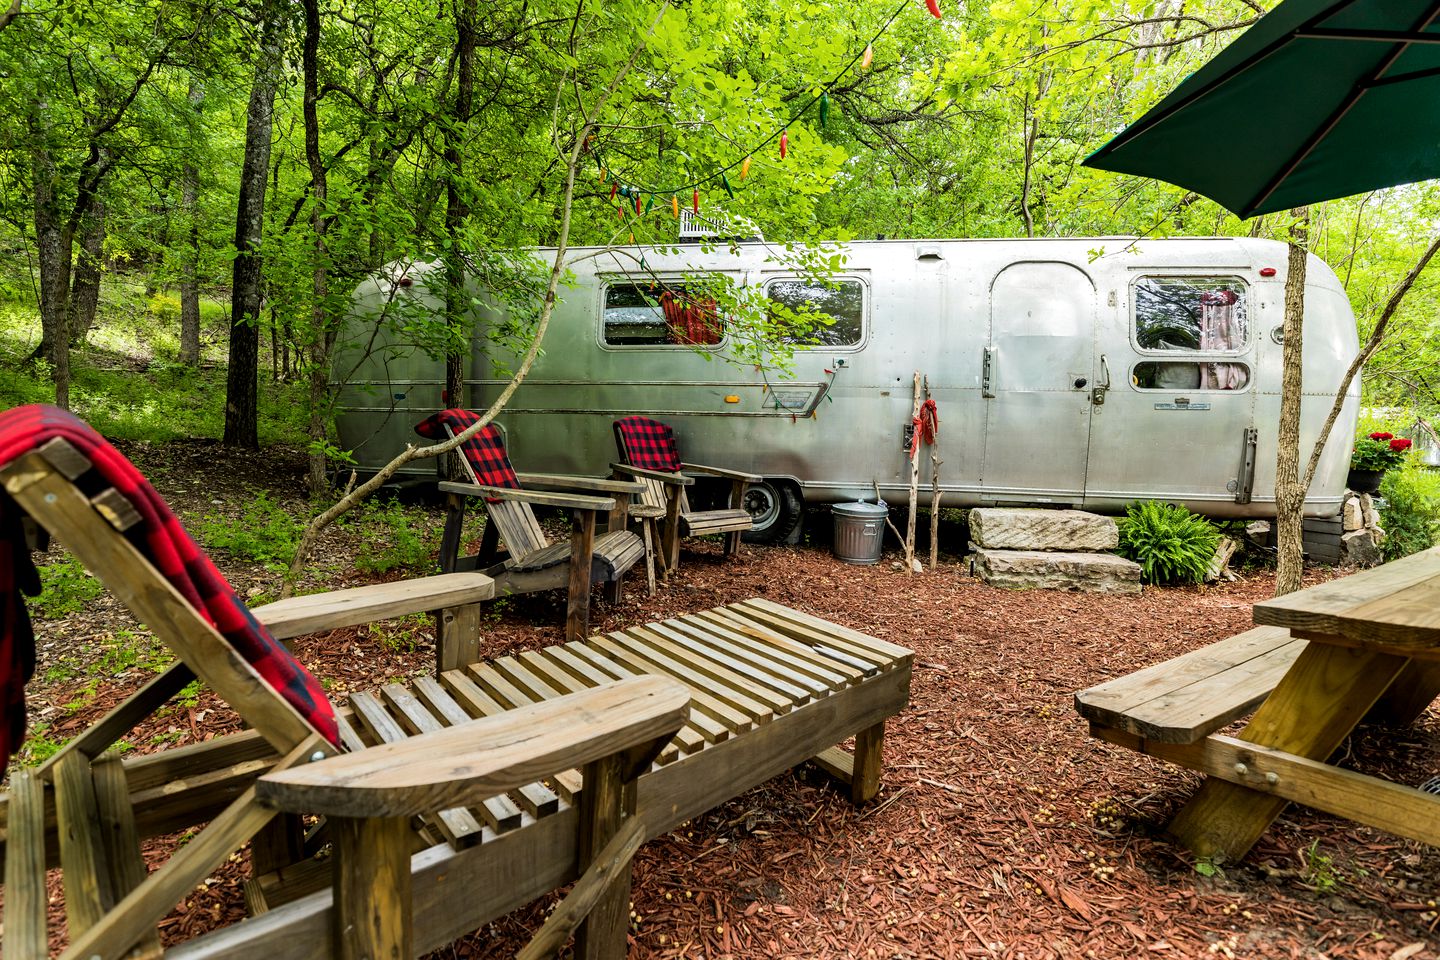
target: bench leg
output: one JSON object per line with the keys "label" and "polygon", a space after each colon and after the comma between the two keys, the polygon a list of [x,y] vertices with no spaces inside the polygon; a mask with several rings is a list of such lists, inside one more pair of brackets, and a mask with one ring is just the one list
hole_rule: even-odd
{"label": "bench leg", "polygon": [[[1312,643],[1302,652],[1238,738],[1318,761],[1327,759],[1373,705],[1407,662],[1406,658]],[[1195,796],[1183,807],[1169,827],[1169,832],[1199,857],[1232,862],[1242,858],[1285,807],[1286,799],[1211,777],[1207,779]]]}
{"label": "bench leg", "polygon": [[1412,725],[1440,693],[1440,662],[1411,660],[1366,717],[1365,722],[1400,728]]}
{"label": "bench leg", "polygon": [[338,960],[380,960],[384,958],[409,958],[414,956],[412,919],[411,834],[409,818],[395,817],[363,819],[334,816],[332,821],[335,839],[333,947]]}
{"label": "bench leg", "polygon": [[565,636],[567,642],[584,640],[588,633],[588,617],[591,587],[591,571],[595,537],[596,515],[592,510],[575,510],[573,519],[571,538],[571,554],[569,571]]}
{"label": "bench leg", "polygon": [[877,795],[883,764],[884,721],[856,733],[856,749],[853,755],[836,745],[811,758],[814,763],[831,776],[849,785],[852,803],[858,806],[867,803]]}
{"label": "bench leg", "polygon": [[884,720],[857,733],[853,772],[851,782],[851,800],[857,806],[873,799],[878,793],[883,761]]}
{"label": "bench leg", "polygon": [[479,639],[480,609],[479,604],[472,604],[442,609],[437,616],[436,657],[436,676],[479,660]]}
{"label": "bench leg", "polygon": [[[585,870],[620,829],[625,815],[634,813],[636,794],[633,782],[627,785],[622,778],[623,758],[619,755],[611,755],[586,765],[583,770],[583,790],[579,798],[580,840],[579,858],[581,870]],[[625,869],[617,871],[576,932],[575,953],[576,960],[622,960],[627,954],[627,937],[631,883],[631,872],[627,865]]]}

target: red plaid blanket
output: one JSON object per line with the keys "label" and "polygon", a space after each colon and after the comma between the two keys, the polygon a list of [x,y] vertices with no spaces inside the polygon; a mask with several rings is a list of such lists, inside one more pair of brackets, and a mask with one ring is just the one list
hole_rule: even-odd
{"label": "red plaid blanket", "polygon": [[664,423],[641,416],[631,416],[614,421],[614,430],[621,461],[638,468],[671,472],[679,472],[682,462],[676,445],[672,428]]}
{"label": "red plaid blanket", "polygon": [[[461,445],[460,449],[480,485],[508,489],[521,489],[505,450],[503,439],[497,427],[492,422]],[[437,441],[447,440],[446,426],[457,435],[475,423],[480,417],[474,412],[453,407],[433,415],[416,425],[415,430],[420,436]],[[485,498],[490,502],[497,502],[496,498]]]}
{"label": "red plaid blanket", "polygon": [[[127,498],[143,518],[124,535],[208,622],[256,669],[259,675],[333,744],[340,745],[335,712],[319,683],[254,617],[219,571],[188,535],[165,502],[138,470],[102,436],[72,414],[51,406],[29,405],[0,413],[0,467],[58,437],[68,441],[91,462],[93,468],[75,481],[90,496],[112,487]],[[18,590],[33,595],[38,591],[34,570],[19,531],[18,507],[12,501],[0,503],[0,688],[6,713],[0,734],[0,764],[18,748],[24,735],[24,684],[33,670],[33,637]]]}

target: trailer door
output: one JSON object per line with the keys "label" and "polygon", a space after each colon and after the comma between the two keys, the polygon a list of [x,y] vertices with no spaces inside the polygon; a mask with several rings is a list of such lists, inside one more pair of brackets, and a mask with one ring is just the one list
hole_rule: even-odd
{"label": "trailer door", "polygon": [[982,366],[982,393],[987,410],[981,499],[994,502],[1080,504],[1085,488],[1090,427],[1095,334],[1095,286],[1087,274],[1071,264],[1056,262],[1022,262],[1005,267],[991,285],[989,334]]}

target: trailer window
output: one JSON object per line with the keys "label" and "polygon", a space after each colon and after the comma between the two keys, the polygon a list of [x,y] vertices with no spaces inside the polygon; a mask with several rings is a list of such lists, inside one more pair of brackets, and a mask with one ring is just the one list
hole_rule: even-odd
{"label": "trailer window", "polygon": [[772,303],[783,309],[772,309],[772,318],[783,327],[797,327],[792,333],[782,334],[782,341],[802,346],[822,346],[833,347],[858,345],[862,341],[864,304],[864,284],[855,280],[841,280],[826,284],[793,279],[771,281],[767,286],[767,293]]}
{"label": "trailer window", "polygon": [[723,320],[718,314],[715,300],[711,297],[689,293],[683,284],[668,284],[657,281],[641,283],[612,283],[606,287],[603,315],[603,338],[607,345],[711,345],[720,343],[724,330]]}
{"label": "trailer window", "polygon": [[1249,382],[1249,370],[1246,364],[1231,362],[1209,362],[1177,361],[1147,362],[1136,364],[1132,376],[1132,383],[1140,389],[1169,390],[1240,390]]}
{"label": "trailer window", "polygon": [[1136,343],[1141,349],[1216,352],[1232,352],[1245,348],[1248,336],[1246,286],[1237,278],[1177,277],[1143,277],[1136,282],[1134,290],[1134,318]]}

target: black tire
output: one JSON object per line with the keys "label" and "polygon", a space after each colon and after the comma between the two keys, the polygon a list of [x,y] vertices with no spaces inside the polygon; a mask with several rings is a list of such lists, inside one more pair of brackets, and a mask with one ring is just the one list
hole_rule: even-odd
{"label": "black tire", "polygon": [[798,544],[804,510],[803,500],[799,490],[792,481],[767,479],[747,487],[743,503],[754,519],[754,527],[741,537],[745,542],[764,544]]}

